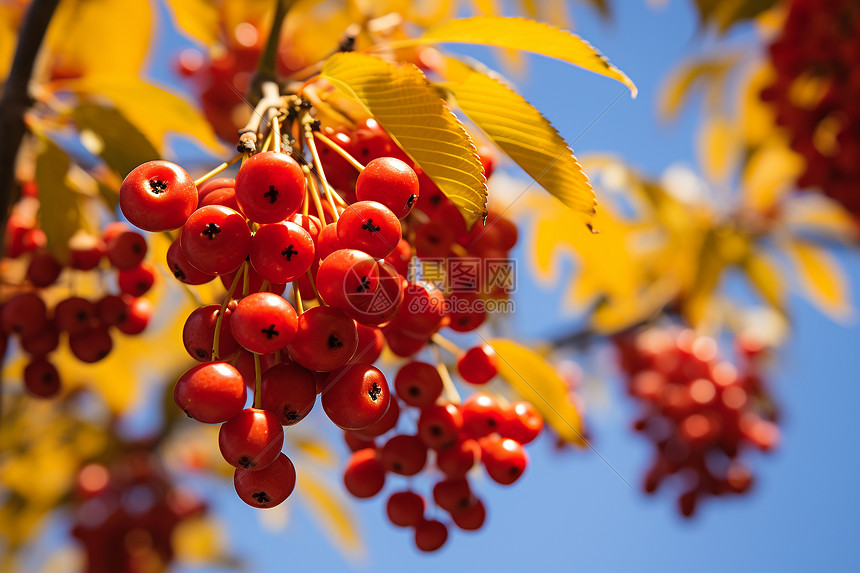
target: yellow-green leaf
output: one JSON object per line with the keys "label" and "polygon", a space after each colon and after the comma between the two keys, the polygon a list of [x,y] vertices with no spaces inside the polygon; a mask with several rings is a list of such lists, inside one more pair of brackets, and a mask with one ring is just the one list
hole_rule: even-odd
{"label": "yellow-green leaf", "polygon": [[340,53],[331,57],[323,67],[322,76],[343,92],[357,99],[392,137],[457,206],[470,226],[484,215],[487,196],[486,178],[474,144],[463,126],[448,108],[418,68],[410,64],[392,64],[374,56],[352,53]]}
{"label": "yellow-green leaf", "polygon": [[73,188],[67,176],[71,162],[67,154],[49,139],[40,139],[41,148],[36,165],[36,180],[39,190],[39,204],[38,217],[41,227],[46,233],[48,250],[61,261],[67,261],[69,250],[69,240],[81,226],[82,215],[77,196],[77,190]]}
{"label": "yellow-green leaf", "polygon": [[161,152],[164,148],[164,137],[169,133],[178,133],[195,138],[213,150],[220,150],[221,146],[211,126],[197,106],[170,91],[144,81],[136,77],[125,76],[93,75],[68,83],[67,88],[77,93],[82,97],[97,95],[109,99],[128,121],[149,141]]}
{"label": "yellow-green leaf", "polygon": [[89,131],[95,136],[94,147],[88,150],[102,157],[106,164],[117,173],[123,176],[142,163],[159,158],[159,153],[148,139],[117,109],[90,103],[83,103],[74,108],[73,117],[80,131],[85,133]]}
{"label": "yellow-green leaf", "polygon": [[612,64],[595,48],[580,37],[551,25],[519,17],[480,16],[469,18],[452,20],[428,31],[420,37],[403,43],[456,43],[475,44],[520,50],[555,58],[619,81],[629,88],[633,97],[637,95],[637,88],[630,78]]}
{"label": "yellow-green leaf", "polygon": [[461,110],[507,154],[544,188],[566,205],[590,217],[596,210],[596,199],[589,181],[568,145],[546,118],[524,98],[502,82],[453,59],[448,59],[445,74],[450,83],[447,87],[451,90]]}
{"label": "yellow-green leaf", "polygon": [[307,505],[312,515],[319,523],[325,532],[342,552],[353,557],[364,555],[364,547],[354,518],[342,494],[322,475],[312,470],[305,470],[297,474],[297,491]]}
{"label": "yellow-green leaf", "polygon": [[848,298],[848,280],[842,268],[831,254],[825,249],[811,242],[799,240],[792,240],[784,245],[785,250],[794,264],[796,272],[800,280],[800,286],[805,297],[816,306],[835,320],[843,322],[853,318],[854,312]]}
{"label": "yellow-green leaf", "polygon": [[579,445],[586,444],[582,434],[582,423],[580,415],[570,398],[567,384],[541,356],[513,341],[505,339],[492,339],[487,342],[497,353],[499,374],[518,395],[535,406],[541,414],[548,425],[565,441]]}
{"label": "yellow-green leaf", "polygon": [[183,31],[191,37],[208,46],[212,45],[218,40],[220,32],[218,17],[218,10],[214,0],[167,0],[167,4],[171,7],[179,29]]}

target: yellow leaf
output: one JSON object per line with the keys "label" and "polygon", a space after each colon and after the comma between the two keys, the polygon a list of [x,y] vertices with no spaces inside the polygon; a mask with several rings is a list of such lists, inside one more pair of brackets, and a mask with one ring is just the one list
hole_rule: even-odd
{"label": "yellow leaf", "polygon": [[780,145],[767,145],[757,149],[748,159],[741,175],[742,181],[742,196],[745,206],[761,213],[769,213],[794,186],[797,177],[801,172],[804,166],[803,159],[787,147]]}
{"label": "yellow leaf", "polygon": [[293,435],[289,443],[294,447],[317,464],[330,467],[335,464],[336,458],[328,443],[310,434]]}
{"label": "yellow leaf", "polygon": [[0,86],[4,82],[8,74],[12,61],[17,42],[17,33],[22,13],[21,7],[8,4],[0,4]]}
{"label": "yellow leaf", "polygon": [[741,266],[750,282],[767,302],[777,310],[782,311],[785,303],[785,282],[778,264],[766,252],[759,250],[753,250],[743,262]]}
{"label": "yellow leaf", "polygon": [[673,119],[681,111],[694,87],[699,84],[707,86],[711,103],[722,100],[724,85],[729,71],[738,63],[739,57],[735,54],[720,54],[706,58],[691,60],[677,67],[663,86],[660,93],[659,100],[660,115],[665,119]]}
{"label": "yellow leaf", "polygon": [[54,57],[54,65],[69,73],[131,77],[137,77],[146,56],[151,32],[151,9],[149,0],[64,0],[59,5],[49,27],[45,41]]}
{"label": "yellow leaf", "polygon": [[211,149],[216,151],[222,148],[210,125],[196,105],[167,90],[134,77],[123,77],[104,75],[94,75],[66,83],[66,87],[83,97],[92,96],[100,96],[109,99],[120,112],[161,152],[164,148],[164,138],[169,133],[177,133],[196,138]]}
{"label": "yellow leaf", "polygon": [[626,75],[613,65],[595,48],[580,37],[548,24],[517,17],[480,16],[469,18],[452,20],[428,31],[419,38],[396,43],[395,46],[428,43],[459,43],[484,45],[530,52],[558,59],[621,82],[629,88],[633,97],[637,94],[637,87]]}
{"label": "yellow leaf", "polygon": [[513,90],[494,78],[477,71],[456,60],[448,58],[445,74],[460,109],[539,184],[566,205],[590,218],[596,211],[596,198],[587,177],[567,144],[546,118],[526,100]]}
{"label": "yellow leaf", "polygon": [[705,176],[715,181],[725,181],[730,175],[740,156],[741,151],[739,139],[734,124],[721,114],[704,120],[698,132],[697,147],[699,154],[699,162],[703,169]]}
{"label": "yellow leaf", "polygon": [[308,507],[312,515],[321,526],[325,532],[342,552],[353,557],[360,557],[364,555],[364,547],[354,518],[341,492],[331,484],[323,475],[305,469],[297,473],[297,490]]}
{"label": "yellow leaf", "polygon": [[500,375],[520,397],[534,405],[541,414],[547,424],[565,441],[579,445],[584,445],[585,441],[582,435],[582,423],[579,413],[570,398],[566,383],[541,356],[511,340],[501,339],[492,339],[486,342],[496,351],[498,359],[498,370]]}
{"label": "yellow leaf", "polygon": [[197,517],[179,522],[172,534],[172,540],[178,560],[199,564],[212,562],[223,557],[223,550],[224,544],[223,533],[217,522],[208,517]]}
{"label": "yellow leaf", "polygon": [[220,32],[218,17],[218,11],[215,0],[167,0],[167,4],[172,10],[178,28],[191,37],[208,46],[214,45],[219,38]]}
{"label": "yellow leaf", "polygon": [[800,282],[802,294],[812,303],[835,320],[842,322],[846,322],[854,318],[854,310],[848,299],[848,279],[843,270],[836,260],[826,249],[808,241],[792,240],[784,244],[784,248],[793,263]]}
{"label": "yellow leaf", "polygon": [[36,172],[36,181],[39,187],[40,198],[38,215],[40,226],[46,233],[48,249],[61,261],[68,261],[69,240],[81,226],[82,215],[76,194],[67,175],[71,162],[66,153],[50,140],[40,137],[41,149],[37,159]]}
{"label": "yellow leaf", "polygon": [[474,144],[463,126],[451,112],[418,68],[410,64],[391,64],[377,57],[355,53],[340,53],[331,57],[323,67],[322,75],[340,90],[361,102],[379,123],[457,206],[470,226],[484,215],[487,196],[486,178]]}
{"label": "yellow leaf", "polygon": [[860,237],[860,225],[854,217],[839,203],[819,193],[802,193],[787,197],[781,204],[781,221],[797,232],[811,233],[846,243],[857,242]]}

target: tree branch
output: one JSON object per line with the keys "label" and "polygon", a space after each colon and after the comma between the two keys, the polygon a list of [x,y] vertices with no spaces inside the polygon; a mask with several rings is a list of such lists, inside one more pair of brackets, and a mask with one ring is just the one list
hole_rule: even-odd
{"label": "tree branch", "polygon": [[258,64],[257,70],[253,78],[249,95],[252,99],[255,104],[257,99],[262,96],[261,87],[266,81],[276,82],[277,55],[283,24],[286,17],[295,0],[275,0],[275,10],[270,31]]}
{"label": "tree branch", "polygon": [[[60,0],[32,0],[20,29],[18,43],[9,75],[6,80],[0,100],[0,216],[2,216],[2,229],[0,229],[0,257],[5,253],[5,229],[12,203],[15,178],[15,166],[19,148],[26,131],[24,115],[33,102],[28,89],[35,61],[49,24]],[[2,377],[0,377],[0,419],[2,419]],[[2,367],[5,356],[0,356],[0,372]]]}

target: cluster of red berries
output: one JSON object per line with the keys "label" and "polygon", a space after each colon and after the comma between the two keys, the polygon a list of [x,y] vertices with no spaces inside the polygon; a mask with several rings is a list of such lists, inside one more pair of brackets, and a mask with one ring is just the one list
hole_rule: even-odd
{"label": "cluster of red berries", "polygon": [[[543,426],[543,419],[529,402],[502,403],[491,393],[477,391],[461,404],[444,398],[444,367],[411,360],[399,369],[394,380],[395,397],[383,419],[369,428],[345,432],[346,442],[353,451],[345,470],[344,479],[347,490],[358,498],[374,497],[382,491],[388,475],[413,476],[425,472],[433,482],[432,498],[437,506],[448,513],[456,526],[468,531],[481,529],[486,517],[486,507],[470,486],[468,475],[475,467],[482,465],[491,479],[502,485],[511,485],[523,474],[529,458],[522,446],[536,439]],[[422,551],[437,551],[447,541],[449,526],[428,514],[425,497],[410,487],[389,494],[386,507],[388,518],[396,526],[414,528],[415,545]],[[486,383],[495,372],[486,369],[477,376],[468,360],[461,357],[457,368],[464,379],[476,385]],[[488,364],[493,368],[494,354],[476,346],[476,351],[490,357]],[[414,408],[416,416],[402,416],[409,408]]]}
{"label": "cluster of red berries", "polygon": [[[187,318],[182,340],[190,356],[201,363],[184,374],[175,385],[174,400],[189,416],[204,423],[220,423],[219,446],[226,461],[235,466],[234,483],[240,498],[254,507],[271,507],[288,498],[297,480],[292,462],[282,451],[284,427],[296,424],[309,414],[319,393],[324,413],[339,427],[350,432],[395,425],[399,408],[384,374],[373,365],[386,345],[398,356],[410,356],[422,349],[443,326],[469,332],[481,324],[487,312],[470,304],[448,305],[459,293],[446,293],[433,282],[409,280],[413,255],[443,257],[452,254],[476,258],[506,255],[516,240],[516,226],[499,216],[469,233],[458,210],[372,119],[348,133],[315,131],[313,120],[304,120],[305,139],[314,161],[305,160],[297,144],[284,153],[277,138],[273,149],[245,155],[236,176],[194,181],[182,167],[166,161],[147,162],[129,173],[120,188],[119,205],[130,222],[147,232],[179,231],[167,254],[167,265],[180,282],[199,285],[219,277],[228,292],[221,303],[198,308]],[[462,356],[457,366],[466,382],[485,383],[497,373],[490,347],[477,347]],[[502,459],[517,441],[497,436],[499,445],[488,439],[485,460]],[[294,121],[309,109],[297,97],[283,121]],[[474,276],[467,295],[477,298],[481,283]],[[452,410],[462,417],[456,405],[436,407],[440,413]],[[292,283],[292,304],[283,295],[287,283]],[[245,408],[249,387],[254,395],[254,407]],[[492,473],[503,462],[485,462]],[[433,226],[448,233],[428,233]],[[488,296],[508,296],[504,289]]]}
{"label": "cluster of red berries", "polygon": [[[264,37],[255,23],[241,22],[233,30],[222,33],[220,44],[207,55],[196,48],[188,48],[179,53],[176,63],[176,68],[179,74],[192,80],[196,94],[206,117],[219,137],[226,141],[233,141],[239,128],[246,122],[252,111],[244,99],[244,94],[249,93],[252,79],[263,50]],[[279,75],[284,76],[303,67],[303,60],[294,50],[280,49],[277,61]]]}
{"label": "cluster of red berries", "polygon": [[644,489],[653,494],[672,474],[680,477],[683,492],[679,499],[680,512],[688,518],[694,514],[701,497],[744,493],[751,487],[753,477],[748,467],[737,458],[747,445],[768,451],[775,446],[779,435],[777,426],[760,413],[764,394],[756,363],[761,347],[748,346],[745,353],[745,372],[741,372],[730,362],[719,359],[717,344],[713,338],[696,335],[692,330],[674,330],[657,327],[616,339],[622,367],[628,375],[628,389],[631,395],[643,403],[644,412],[634,427],[655,443],[656,459],[646,475]]}
{"label": "cluster of red berries", "polygon": [[856,159],[860,153],[860,74],[857,64],[860,60],[860,5],[854,0],[835,0],[823,3],[816,0],[791,0],[786,19],[779,35],[770,47],[770,60],[776,74],[774,83],[763,90],[761,97],[775,106],[777,123],[789,130],[791,147],[805,158],[806,166],[798,181],[799,187],[816,187],[841,203],[856,216],[860,217],[860,167]]}
{"label": "cluster of red berries", "polygon": [[[31,395],[45,397],[56,395],[61,387],[60,376],[49,355],[60,346],[61,337],[66,337],[72,354],[83,363],[98,362],[107,356],[113,348],[112,328],[126,335],[137,335],[145,329],[152,314],[152,303],[142,296],[155,284],[155,268],[144,260],[148,244],[143,236],[123,223],[110,223],[100,236],[77,234],[70,240],[68,262],[60,262],[47,250],[45,233],[38,227],[36,220],[38,201],[35,185],[24,185],[22,198],[14,207],[6,225],[4,277],[13,277],[13,266],[20,269],[21,279],[4,286],[3,300],[0,306],[0,351],[4,354],[9,336],[16,336],[22,351],[31,357],[24,370],[24,385]],[[103,271],[108,264],[116,273],[117,293],[107,292],[96,300],[74,295],[57,300],[61,276],[66,268],[69,274],[84,271]]]}
{"label": "cluster of red berries", "polygon": [[183,521],[202,515],[206,510],[205,505],[193,493],[175,487],[167,474],[143,443],[124,451],[121,457],[108,465],[95,462],[83,466],[78,473],[76,482],[72,534],[82,545],[86,556],[85,573],[141,573],[166,570],[174,558],[174,531]]}

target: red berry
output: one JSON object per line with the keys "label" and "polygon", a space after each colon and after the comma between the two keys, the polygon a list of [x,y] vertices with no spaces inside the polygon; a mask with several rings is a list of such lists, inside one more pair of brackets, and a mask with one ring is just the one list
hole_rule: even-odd
{"label": "red berry", "polygon": [[225,362],[210,362],[195,366],[181,376],[174,389],[174,399],[177,405],[190,417],[205,423],[221,423],[233,418],[243,410],[246,399],[246,386],[242,377],[237,369]]}
{"label": "red berry", "polygon": [[472,439],[462,439],[455,444],[447,448],[437,451],[436,460],[437,467],[449,478],[462,478],[466,476],[468,472],[480,458],[481,452],[480,447],[477,441]]}
{"label": "red berry", "polygon": [[106,254],[112,266],[118,269],[130,269],[140,265],[146,255],[147,249],[146,239],[140,234],[134,231],[129,230],[125,230],[113,236],[109,239],[105,236],[106,248]]}
{"label": "red berry", "polygon": [[285,426],[294,425],[306,417],[313,407],[317,396],[315,379],[311,372],[299,365],[282,363],[271,367],[262,374],[261,383],[261,407],[276,414],[280,423]]}
{"label": "red berry", "polygon": [[[191,357],[200,362],[206,362],[212,360],[212,351],[214,343],[214,335],[218,317],[220,313],[220,305],[212,304],[195,309],[187,318],[183,328],[182,337],[185,348]],[[231,310],[227,308],[219,333],[219,339],[218,354],[220,358],[230,356],[239,350],[239,345],[234,339],[231,329]]]}
{"label": "red berry", "polygon": [[39,250],[34,253],[27,270],[27,277],[36,287],[43,288],[54,284],[61,274],[63,267],[53,256],[49,251]]}
{"label": "red berry", "polygon": [[481,439],[481,458],[489,476],[495,481],[503,485],[509,485],[518,479],[526,468],[528,460],[527,454],[520,444],[512,439],[502,438],[495,434]]}
{"label": "red berry", "polygon": [[419,183],[417,175],[411,167],[399,159],[392,157],[379,157],[368,162],[363,171],[357,177],[355,189],[357,201],[375,201],[381,203],[390,209],[398,219],[402,219],[412,210],[419,196]]}
{"label": "red berry", "polygon": [[122,320],[116,324],[117,329],[121,332],[128,335],[135,335],[140,333],[145,329],[148,324],[153,312],[153,307],[152,302],[145,298],[136,298],[125,295],[124,302],[127,306]]}
{"label": "red berry", "polygon": [[479,438],[495,432],[499,432],[504,422],[502,410],[497,400],[491,395],[483,392],[479,392],[469,397],[462,405],[461,410],[463,418],[463,434],[472,438]]}
{"label": "red berry", "polygon": [[421,551],[430,552],[435,551],[441,548],[447,540],[448,534],[447,527],[441,522],[434,520],[424,520],[415,526],[415,541],[416,545]]}
{"label": "red berry", "polygon": [[74,356],[79,360],[86,363],[92,363],[97,362],[105,358],[112,351],[113,343],[110,334],[106,326],[97,326],[78,332],[69,335],[69,347]]}
{"label": "red berry", "polygon": [[252,238],[250,248],[250,261],[255,270],[264,278],[273,283],[285,283],[290,282],[305,274],[311,266],[315,258],[315,248],[311,234],[295,223],[289,222],[282,222],[274,224],[262,225],[256,232]]}
{"label": "red berry", "polygon": [[218,205],[208,205],[200,208],[191,215],[183,227],[180,242],[182,253],[193,267],[205,273],[217,275],[235,271],[247,257],[250,248],[251,234],[244,217],[234,210]]}
{"label": "red berry", "polygon": [[379,277],[379,268],[375,260],[369,255],[361,251],[352,249],[339,249],[321,261],[316,276],[316,285],[321,298],[329,305],[341,309],[351,309],[363,311],[369,302],[368,293],[374,293],[378,287]]}
{"label": "red berry", "polygon": [[271,353],[284,348],[295,338],[297,330],[297,318],[293,307],[281,296],[266,292],[252,294],[242,299],[237,306],[231,317],[231,328],[233,336],[238,343],[249,351],[261,354]]}
{"label": "red berry", "polygon": [[454,522],[461,530],[472,531],[480,529],[483,525],[486,518],[486,511],[483,502],[478,498],[473,496],[471,504],[466,508],[451,512],[451,516]]}
{"label": "red berry", "polygon": [[305,195],[305,179],[301,168],[293,158],[284,153],[262,152],[252,156],[244,161],[236,177],[235,186],[236,198],[244,214],[250,219],[259,223],[275,223],[286,219],[297,212],[301,206]]}
{"label": "red berry", "polygon": [[0,311],[0,323],[5,334],[17,334],[23,338],[36,333],[43,329],[47,321],[47,309],[45,303],[39,295],[33,292],[26,292],[14,296],[5,302]]}
{"label": "red berry", "polygon": [[190,175],[178,165],[165,161],[150,161],[137,167],[126,176],[119,191],[119,205],[126,218],[135,226],[146,231],[155,232],[172,230],[182,226],[194,211],[198,203],[197,189]]}
{"label": "red berry", "polygon": [[350,249],[356,249],[367,253],[376,259],[383,258],[392,252],[397,247],[402,235],[401,225],[397,217],[389,208],[382,204],[374,201],[359,201],[347,207],[341,215],[337,223],[337,234],[343,247]]}
{"label": "red berry", "polygon": [[56,395],[59,391],[61,386],[59,374],[56,367],[50,362],[42,358],[35,358],[27,364],[24,370],[24,383],[25,387],[30,394],[42,398],[47,398]]}
{"label": "red berry", "polygon": [[465,381],[474,384],[485,384],[498,373],[496,353],[491,346],[485,344],[470,349],[457,360],[457,368],[460,375]]}
{"label": "red berry", "polygon": [[394,428],[397,424],[400,414],[400,407],[396,399],[391,398],[388,409],[379,421],[369,427],[353,431],[356,435],[371,439],[385,434]]}
{"label": "red berry", "polygon": [[290,356],[300,364],[311,370],[322,372],[329,372],[346,365],[354,354],[359,343],[355,323],[342,311],[336,308],[320,306],[309,309],[297,318],[297,333],[289,347]]}
{"label": "red berry", "polygon": [[402,527],[415,526],[423,520],[426,502],[423,497],[416,493],[411,491],[403,491],[392,494],[389,498],[386,505],[386,512],[392,524]]}
{"label": "red berry", "polygon": [[345,430],[358,430],[369,427],[381,419],[389,407],[390,397],[388,385],[381,371],[371,365],[350,365],[330,373],[326,383],[326,388],[321,395],[321,401],[324,411],[335,424]]}
{"label": "red berry", "polygon": [[355,323],[358,337],[357,349],[353,356],[349,361],[350,364],[374,364],[380,357],[385,344],[385,338],[380,329],[369,326],[363,324]]}
{"label": "red berry", "polygon": [[508,410],[510,413],[505,415],[501,426],[498,431],[503,437],[510,438],[521,444],[527,444],[534,440],[540,433],[544,424],[543,418],[536,408],[530,402],[519,401],[511,404]]}
{"label": "red berry", "polygon": [[417,426],[418,434],[427,446],[436,449],[444,449],[456,443],[463,426],[463,418],[458,406],[451,403],[445,404],[433,404],[422,408]]}
{"label": "red berry", "polygon": [[176,279],[185,284],[197,285],[206,283],[213,279],[215,275],[202,272],[189,263],[182,251],[180,245],[181,235],[172,242],[166,254],[166,261],[168,267]]}
{"label": "red berry", "polygon": [[265,508],[274,507],[286,500],[293,491],[296,483],[296,475],[295,468],[291,460],[284,454],[279,452],[276,460],[264,468],[253,471],[242,469],[236,469],[234,473],[234,486],[239,498],[252,507]]}
{"label": "red berry", "polygon": [[450,512],[460,511],[468,508],[471,503],[472,497],[471,490],[467,479],[463,478],[451,478],[435,483],[433,490],[434,500],[438,506]]}
{"label": "red berry", "polygon": [[383,465],[388,471],[402,475],[409,476],[417,474],[424,468],[427,458],[427,448],[419,437],[410,435],[398,435],[391,438],[382,448],[380,458]]}
{"label": "red berry", "polygon": [[264,468],[274,462],[278,457],[284,441],[284,432],[276,414],[267,410],[252,408],[247,408],[221,426],[219,433],[219,448],[225,460],[236,468],[257,470]]}
{"label": "red berry", "polygon": [[76,334],[93,327],[97,324],[97,308],[94,303],[81,297],[76,297],[72,296],[59,302],[54,309],[54,321],[58,329],[72,334]]}
{"label": "red berry", "polygon": [[375,496],[383,488],[385,481],[385,469],[377,457],[377,451],[369,448],[353,452],[344,471],[344,483],[349,493],[358,498],[369,498]]}
{"label": "red berry", "polygon": [[135,297],[139,297],[149,291],[155,282],[156,272],[154,266],[146,262],[142,262],[139,266],[129,269],[120,270],[118,274],[118,285],[121,292]]}
{"label": "red berry", "polygon": [[394,381],[394,387],[398,397],[410,406],[421,408],[434,403],[441,396],[443,389],[443,383],[440,375],[435,367],[427,363],[421,362],[408,362],[399,369]]}

